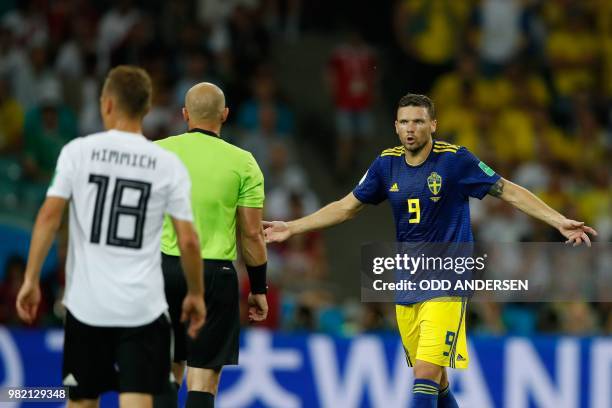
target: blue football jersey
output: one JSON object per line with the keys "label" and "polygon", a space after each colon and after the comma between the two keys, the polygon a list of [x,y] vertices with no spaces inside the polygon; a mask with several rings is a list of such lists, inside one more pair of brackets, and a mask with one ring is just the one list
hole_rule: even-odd
{"label": "blue football jersey", "polygon": [[401,242],[473,242],[473,236],[471,228],[469,206],[469,197],[483,198],[500,176],[477,158],[465,148],[440,141],[434,141],[433,149],[422,164],[415,166],[408,165],[405,160],[403,146],[385,150],[372,164],[353,193],[359,201],[369,204],[378,204],[385,200],[389,201],[393,212],[396,228],[396,241]]}

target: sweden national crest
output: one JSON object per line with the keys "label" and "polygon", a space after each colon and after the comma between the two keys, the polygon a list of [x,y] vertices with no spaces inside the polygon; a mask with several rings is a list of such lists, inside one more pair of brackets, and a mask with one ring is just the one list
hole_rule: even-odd
{"label": "sweden national crest", "polygon": [[434,172],[433,172],[428,176],[427,181],[427,183],[429,188],[433,195],[437,195],[440,191],[442,186],[442,178],[438,173]]}

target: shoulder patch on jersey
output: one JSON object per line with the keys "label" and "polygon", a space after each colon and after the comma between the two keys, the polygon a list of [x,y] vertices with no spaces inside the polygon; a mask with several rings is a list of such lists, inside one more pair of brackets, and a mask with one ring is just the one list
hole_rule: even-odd
{"label": "shoulder patch on jersey", "polygon": [[479,164],[480,169],[488,176],[492,176],[495,175],[495,171],[492,169],[487,165],[484,162],[480,161]]}
{"label": "shoulder patch on jersey", "polygon": [[404,147],[402,146],[398,146],[396,147],[387,149],[383,150],[383,151],[380,156],[400,156],[404,154]]}

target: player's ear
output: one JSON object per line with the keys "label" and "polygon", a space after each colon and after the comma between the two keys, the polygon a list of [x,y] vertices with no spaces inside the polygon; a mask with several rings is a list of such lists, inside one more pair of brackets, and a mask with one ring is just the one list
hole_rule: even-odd
{"label": "player's ear", "polygon": [[431,133],[435,133],[435,132],[437,128],[437,119],[436,121],[435,119],[431,121]]}
{"label": "player's ear", "polygon": [[225,107],[222,113],[221,123],[225,123],[228,117],[229,113],[229,108],[227,107]]}
{"label": "player's ear", "polygon": [[183,106],[182,111],[182,115],[185,122],[189,122],[189,114],[185,106],[184,108]]}
{"label": "player's ear", "polygon": [[112,98],[108,97],[107,97],[103,99],[103,108],[106,114],[106,115],[110,115],[114,107],[114,106]]}

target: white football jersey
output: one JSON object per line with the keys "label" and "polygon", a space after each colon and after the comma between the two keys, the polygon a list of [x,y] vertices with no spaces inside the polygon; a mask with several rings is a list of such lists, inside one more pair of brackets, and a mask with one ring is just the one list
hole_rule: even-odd
{"label": "white football jersey", "polygon": [[150,323],[167,309],[161,269],[160,237],[165,212],[176,219],[192,221],[190,198],[191,183],[186,169],[177,157],[138,134],[112,130],[72,140],[62,149],[53,179],[46,195],[70,199],[69,237],[64,304],[79,321],[94,326],[134,327]]}

